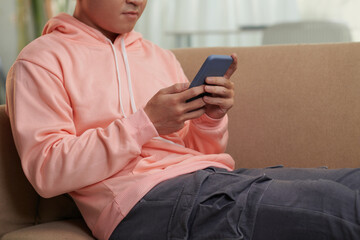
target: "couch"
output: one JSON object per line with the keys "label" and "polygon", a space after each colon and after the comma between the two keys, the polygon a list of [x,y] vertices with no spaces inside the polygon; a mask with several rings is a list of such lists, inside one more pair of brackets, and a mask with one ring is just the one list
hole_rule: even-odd
{"label": "couch", "polygon": [[[192,79],[207,55],[237,53],[239,61],[237,73],[233,76],[236,90],[236,103],[229,113],[229,123],[230,137],[227,151],[235,158],[237,167],[254,168],[281,165],[288,167],[321,167],[326,166],[330,168],[360,167],[360,43],[340,44],[264,46],[260,47],[208,48],[177,49],[173,50],[188,77]],[[9,122],[2,105],[0,109],[0,234],[1,240],[42,239],[67,239],[78,240],[93,239],[70,196],[64,195],[49,199],[41,198],[33,189],[24,176],[12,137]]]}

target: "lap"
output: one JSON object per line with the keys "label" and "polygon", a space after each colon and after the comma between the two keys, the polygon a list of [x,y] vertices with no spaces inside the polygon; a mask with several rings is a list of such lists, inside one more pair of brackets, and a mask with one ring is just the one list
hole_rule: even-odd
{"label": "lap", "polygon": [[[254,169],[239,169],[233,172],[229,172],[222,169],[211,168],[182,176],[164,182],[158,185],[143,198],[116,229],[111,239],[262,239],[270,233],[280,234],[290,230],[299,219],[303,219],[307,223],[314,221],[312,230],[327,228],[340,219],[353,223],[359,221],[354,213],[354,208],[346,207],[351,204],[360,207],[358,197],[353,189],[359,189],[360,179],[360,171],[355,169],[339,170],[313,169],[290,169],[280,168]],[[298,231],[305,234],[312,231],[303,231],[311,228],[302,222]],[[331,223],[327,222],[330,218],[324,213],[333,216]],[[351,231],[358,231],[358,227],[353,227]],[[323,238],[309,238],[302,239],[325,239]],[[324,224],[317,229],[319,223]],[[273,239],[286,239],[289,235],[286,237]],[[294,222],[288,221],[289,216]],[[274,232],[277,228],[279,233]],[[289,223],[287,227],[284,223]],[[312,236],[316,236],[315,231]]]}

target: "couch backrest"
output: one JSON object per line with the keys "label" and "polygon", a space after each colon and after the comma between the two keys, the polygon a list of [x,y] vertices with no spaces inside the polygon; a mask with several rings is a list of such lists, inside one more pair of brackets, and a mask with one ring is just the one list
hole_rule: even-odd
{"label": "couch backrest", "polygon": [[235,84],[236,92],[236,105],[229,112],[230,120],[229,124],[230,136],[228,151],[234,158],[238,167],[261,167],[281,164],[286,166],[297,167],[310,167],[327,166],[331,168],[350,167],[359,167],[360,159],[360,43],[304,45],[274,46],[241,48],[217,48],[179,49],[173,51],[181,63],[189,79],[193,79],[200,66],[207,56],[211,54],[229,54],[233,52],[237,53],[239,61],[237,73],[232,78]]}

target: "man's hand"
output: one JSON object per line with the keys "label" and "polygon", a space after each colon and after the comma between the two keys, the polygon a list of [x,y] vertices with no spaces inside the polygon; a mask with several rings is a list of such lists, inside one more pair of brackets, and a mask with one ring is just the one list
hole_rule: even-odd
{"label": "man's hand", "polygon": [[144,109],[145,112],[154,125],[160,135],[170,134],[183,128],[185,121],[198,118],[205,113],[205,104],[202,98],[197,99],[193,101],[187,102],[186,101],[200,94],[204,93],[204,86],[201,86],[188,89],[190,83],[184,83],[182,84],[176,84],[158,91],[148,102]]}
{"label": "man's hand", "polygon": [[219,119],[225,116],[229,109],[233,106],[234,102],[234,83],[230,79],[233,74],[237,68],[237,58],[236,54],[232,54],[233,62],[224,76],[225,77],[208,77],[205,82],[210,85],[205,85],[205,92],[210,93],[210,96],[204,96],[203,100],[206,104],[205,111],[208,116],[215,119]]}
{"label": "man's hand", "polygon": [[[158,91],[149,101],[145,107],[144,110],[160,135],[170,134],[183,128],[185,121],[198,118],[205,113],[212,118],[218,119],[223,117],[234,104],[234,84],[230,80],[237,67],[237,56],[232,53],[233,62],[224,76],[225,77],[209,77],[206,79],[206,83],[211,85],[200,86],[189,89],[189,83],[184,83],[176,84]],[[186,101],[205,92],[210,93],[210,96],[205,96],[189,102]]]}

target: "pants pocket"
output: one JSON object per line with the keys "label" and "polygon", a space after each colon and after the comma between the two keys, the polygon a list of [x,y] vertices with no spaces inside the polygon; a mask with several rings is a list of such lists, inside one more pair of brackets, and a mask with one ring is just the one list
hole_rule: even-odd
{"label": "pants pocket", "polygon": [[239,217],[241,215],[242,209],[231,196],[224,192],[224,193],[214,195],[209,198],[205,201],[201,202],[197,207],[192,225],[191,239],[203,240],[216,239],[243,239],[243,234],[237,229]]}

